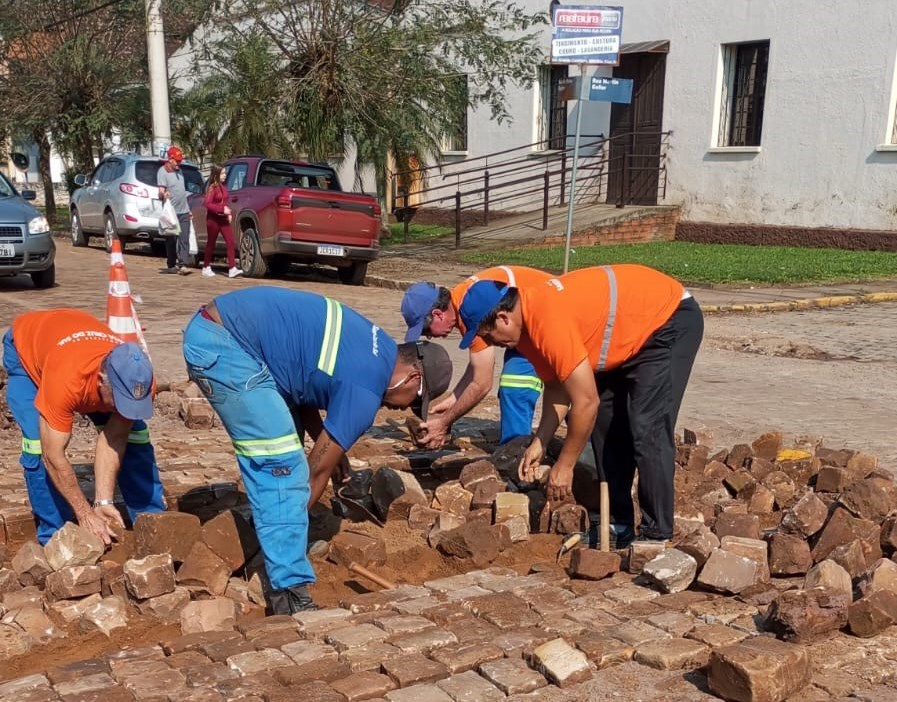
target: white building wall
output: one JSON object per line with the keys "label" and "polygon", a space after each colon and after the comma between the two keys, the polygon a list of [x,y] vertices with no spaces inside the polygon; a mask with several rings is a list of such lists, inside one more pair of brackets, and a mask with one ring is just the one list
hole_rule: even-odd
{"label": "white building wall", "polygon": [[[666,204],[681,204],[683,220],[789,226],[897,229],[897,152],[891,142],[897,93],[894,64],[897,57],[897,4],[891,0],[713,0],[620,0],[608,3],[624,6],[623,43],[668,40],[663,129],[671,131]],[[771,44],[760,150],[716,149],[722,61],[720,44],[768,40]],[[513,94],[510,108],[516,120],[508,127],[492,124],[476,115],[471,118],[471,156],[533,141],[534,95]],[[606,106],[588,105],[583,121],[583,132],[609,133],[609,111]],[[548,8],[542,0],[524,0],[531,12]],[[542,32],[547,53],[551,29]],[[567,128],[573,131],[572,111]]]}

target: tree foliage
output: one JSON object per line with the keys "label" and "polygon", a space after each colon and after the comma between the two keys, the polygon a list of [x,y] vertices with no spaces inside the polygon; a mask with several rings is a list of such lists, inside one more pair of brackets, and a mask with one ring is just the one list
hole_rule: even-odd
{"label": "tree foliage", "polygon": [[[314,160],[338,160],[355,148],[358,162],[373,164],[379,177],[386,172],[387,159],[392,158],[398,170],[437,155],[443,136],[469,107],[487,110],[496,121],[508,120],[507,92],[515,86],[529,87],[542,56],[534,30],[547,19],[544,13],[531,14],[512,2],[465,0],[406,0],[393,3],[356,0],[235,0],[218,4],[212,14],[215,35],[206,41],[204,56],[217,77],[199,84],[197,90],[209,90],[208,82],[218,79],[224,90],[220,99],[226,129],[235,139],[226,145],[236,151],[254,150],[250,145],[264,146],[261,151],[284,152],[291,149]],[[265,120],[270,136],[266,139],[251,126]],[[377,187],[383,193],[384,180],[381,176]],[[266,76],[264,84],[251,78]],[[283,137],[273,141],[275,130]]]}

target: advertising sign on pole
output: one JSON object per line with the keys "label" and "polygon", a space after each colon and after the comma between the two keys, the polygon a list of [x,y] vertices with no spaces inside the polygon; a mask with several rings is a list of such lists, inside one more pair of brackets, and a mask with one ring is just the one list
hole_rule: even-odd
{"label": "advertising sign on pole", "polygon": [[552,19],[551,63],[603,65],[618,66],[619,62],[623,15],[623,8],[614,6],[556,5],[553,10]]}

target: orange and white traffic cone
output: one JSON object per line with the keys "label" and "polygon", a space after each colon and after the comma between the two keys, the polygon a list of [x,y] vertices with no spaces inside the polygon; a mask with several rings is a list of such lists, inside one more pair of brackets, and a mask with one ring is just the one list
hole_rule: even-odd
{"label": "orange and white traffic cone", "polygon": [[113,240],[111,256],[107,302],[107,324],[114,333],[125,342],[134,342],[139,344],[148,355],[148,348],[135,310],[120,243],[118,240]]}

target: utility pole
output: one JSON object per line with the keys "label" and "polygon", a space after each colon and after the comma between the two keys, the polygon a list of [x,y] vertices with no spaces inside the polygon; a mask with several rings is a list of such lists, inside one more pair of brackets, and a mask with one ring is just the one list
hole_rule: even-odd
{"label": "utility pole", "polygon": [[165,40],[161,8],[162,0],[146,0],[147,24],[147,52],[153,128],[153,150],[156,155],[161,155],[161,151],[167,148],[171,142],[171,130],[169,108],[168,79]]}

